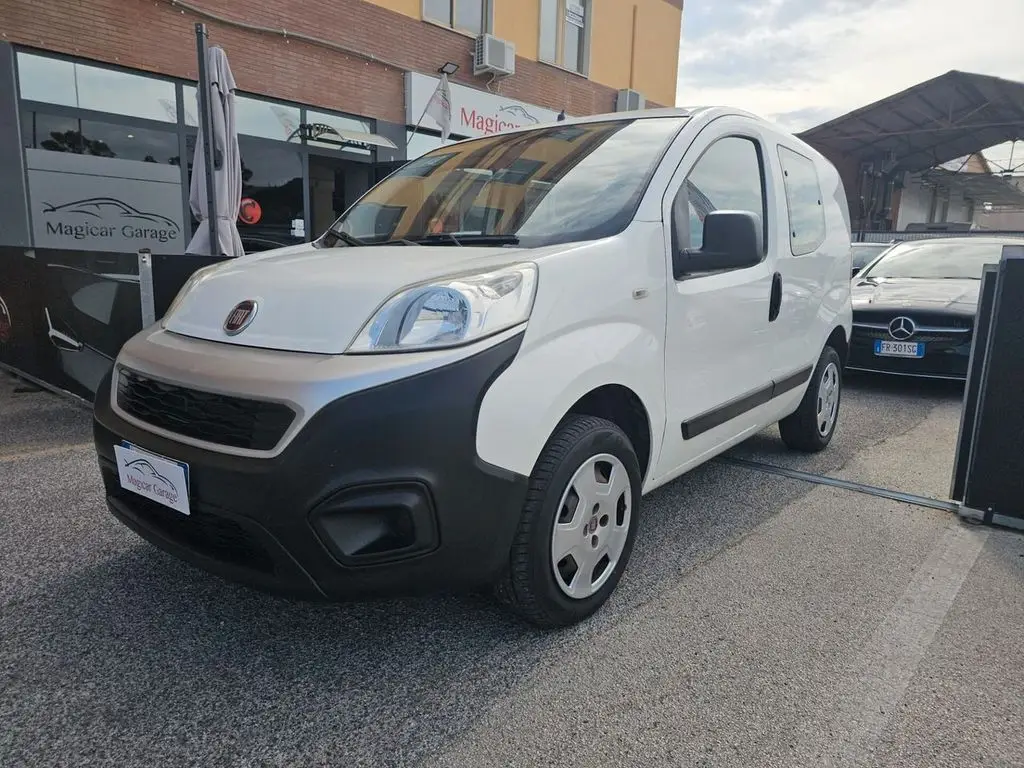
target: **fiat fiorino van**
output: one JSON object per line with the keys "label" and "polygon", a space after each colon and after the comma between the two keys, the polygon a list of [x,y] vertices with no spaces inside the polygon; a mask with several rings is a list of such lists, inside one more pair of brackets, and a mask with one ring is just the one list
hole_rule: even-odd
{"label": "fiat fiorino van", "polygon": [[754,116],[724,107],[620,113],[534,126],[442,146],[404,165],[364,195],[314,242],[252,254],[197,271],[161,319],[126,343],[95,399],[95,441],[110,511],[152,544],[216,574],[275,592],[333,599],[485,586],[528,621],[544,627],[566,626],[590,615],[604,603],[627,567],[644,495],[776,422],[789,448],[816,452],[827,446],[836,428],[851,324],[851,245],[846,196],[835,168],[810,146]]}

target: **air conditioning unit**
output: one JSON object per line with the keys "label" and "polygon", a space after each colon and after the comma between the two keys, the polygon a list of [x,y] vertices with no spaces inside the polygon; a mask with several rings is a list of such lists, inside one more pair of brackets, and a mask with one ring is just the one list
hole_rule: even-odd
{"label": "air conditioning unit", "polygon": [[474,75],[478,75],[490,73],[501,75],[513,75],[515,71],[515,44],[488,34],[481,34],[476,38],[474,56]]}
{"label": "air conditioning unit", "polygon": [[620,112],[641,110],[645,109],[646,103],[646,99],[640,92],[630,89],[623,89],[618,91],[616,111]]}

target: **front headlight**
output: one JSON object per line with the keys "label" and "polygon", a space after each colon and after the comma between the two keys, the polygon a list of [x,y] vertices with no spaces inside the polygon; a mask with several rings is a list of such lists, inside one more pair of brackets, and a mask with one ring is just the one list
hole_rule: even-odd
{"label": "front headlight", "polygon": [[160,322],[161,329],[166,328],[166,323],[180,305],[185,296],[208,274],[221,265],[224,262],[219,262],[201,268],[193,272],[172,301]]}
{"label": "front headlight", "polygon": [[537,269],[534,264],[525,263],[487,273],[455,277],[405,289],[388,300],[365,325],[350,347],[348,353],[377,353],[441,348],[470,343],[523,323],[528,319],[532,309],[537,282]]}

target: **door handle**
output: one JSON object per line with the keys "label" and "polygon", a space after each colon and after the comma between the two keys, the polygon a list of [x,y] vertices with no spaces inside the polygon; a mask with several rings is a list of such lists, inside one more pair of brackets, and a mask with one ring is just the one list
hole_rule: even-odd
{"label": "door handle", "polygon": [[65,351],[81,351],[83,348],[83,344],[75,339],[53,328],[52,322],[49,313],[48,308],[44,308],[48,329],[48,336],[54,346]]}
{"label": "door handle", "polygon": [[780,314],[782,298],[782,275],[778,272],[773,273],[769,312],[769,322],[775,321]]}

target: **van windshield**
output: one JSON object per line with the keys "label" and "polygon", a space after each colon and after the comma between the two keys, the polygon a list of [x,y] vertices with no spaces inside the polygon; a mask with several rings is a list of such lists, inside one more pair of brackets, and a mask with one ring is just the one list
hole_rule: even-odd
{"label": "van windshield", "polygon": [[371,245],[389,242],[456,245],[519,245],[530,247],[595,239],[616,234],[628,225],[663,154],[688,118],[680,117],[611,120],[577,125],[556,125],[517,133],[476,139],[436,149],[408,163],[364,195],[335,222],[323,238],[322,245]]}

